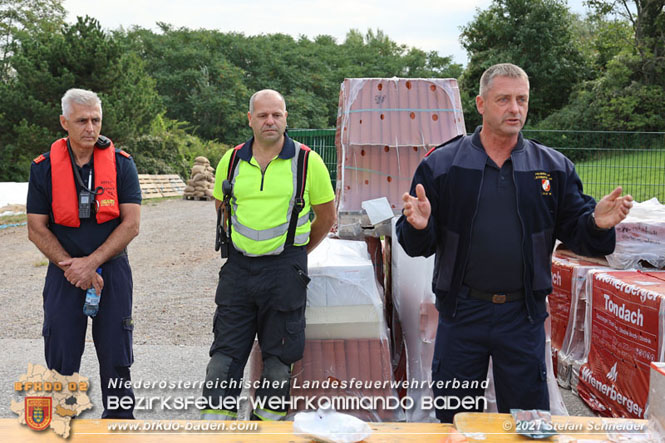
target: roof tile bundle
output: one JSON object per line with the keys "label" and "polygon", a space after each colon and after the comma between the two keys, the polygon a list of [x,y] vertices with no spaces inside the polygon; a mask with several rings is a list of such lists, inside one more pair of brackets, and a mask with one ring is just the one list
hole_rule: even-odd
{"label": "roof tile bundle", "polygon": [[361,212],[362,201],[386,196],[393,209],[401,210],[401,195],[408,190],[415,169],[428,150],[465,132],[461,102],[456,79],[355,78],[345,79],[341,86],[338,112],[336,142],[338,163],[337,184],[338,208],[340,212]]}

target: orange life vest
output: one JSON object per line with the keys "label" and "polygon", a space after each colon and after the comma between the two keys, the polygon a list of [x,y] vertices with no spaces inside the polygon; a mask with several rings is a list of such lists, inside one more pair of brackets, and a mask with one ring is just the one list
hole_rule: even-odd
{"label": "orange life vest", "polygon": [[[67,148],[66,137],[53,142],[50,149],[52,194],[52,209],[55,224],[71,227],[80,227],[80,220],[78,214],[78,198],[72,164]],[[112,142],[108,148],[102,149],[95,147],[93,152],[94,164],[94,187],[102,186],[103,190],[101,194],[94,196],[97,204],[96,221],[100,224],[116,218],[120,215],[117,193],[117,181],[115,149]]]}

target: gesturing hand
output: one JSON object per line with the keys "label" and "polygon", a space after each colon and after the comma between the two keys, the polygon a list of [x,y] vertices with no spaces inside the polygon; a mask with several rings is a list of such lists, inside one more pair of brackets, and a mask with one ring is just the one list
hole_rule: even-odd
{"label": "gesturing hand", "polygon": [[403,213],[409,223],[416,229],[421,230],[426,228],[431,214],[431,205],[426,196],[424,188],[421,184],[417,184],[415,189],[417,197],[413,197],[408,193],[404,193],[403,198],[404,204]]}
{"label": "gesturing hand", "polygon": [[625,219],[633,204],[633,198],[629,195],[621,196],[622,191],[622,187],[617,187],[612,192],[601,199],[596,206],[594,213],[595,222],[597,227],[603,229],[608,229],[613,227],[624,219]]}

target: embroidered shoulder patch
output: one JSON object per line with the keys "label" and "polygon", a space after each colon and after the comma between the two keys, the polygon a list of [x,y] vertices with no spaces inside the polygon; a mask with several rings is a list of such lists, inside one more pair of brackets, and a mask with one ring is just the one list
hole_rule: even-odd
{"label": "embroidered shoulder patch", "polygon": [[45,160],[47,158],[42,154],[41,154],[32,161],[36,164],[37,164]]}

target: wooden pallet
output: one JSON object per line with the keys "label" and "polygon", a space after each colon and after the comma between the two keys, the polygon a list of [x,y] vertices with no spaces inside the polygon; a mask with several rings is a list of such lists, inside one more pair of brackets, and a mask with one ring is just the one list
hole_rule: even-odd
{"label": "wooden pallet", "polygon": [[207,201],[213,200],[215,198],[213,197],[203,196],[201,197],[199,196],[183,195],[183,198],[187,200]]}
{"label": "wooden pallet", "polygon": [[182,196],[186,185],[179,176],[175,174],[161,175],[139,174],[139,181],[143,196],[144,199],[163,197]]}

